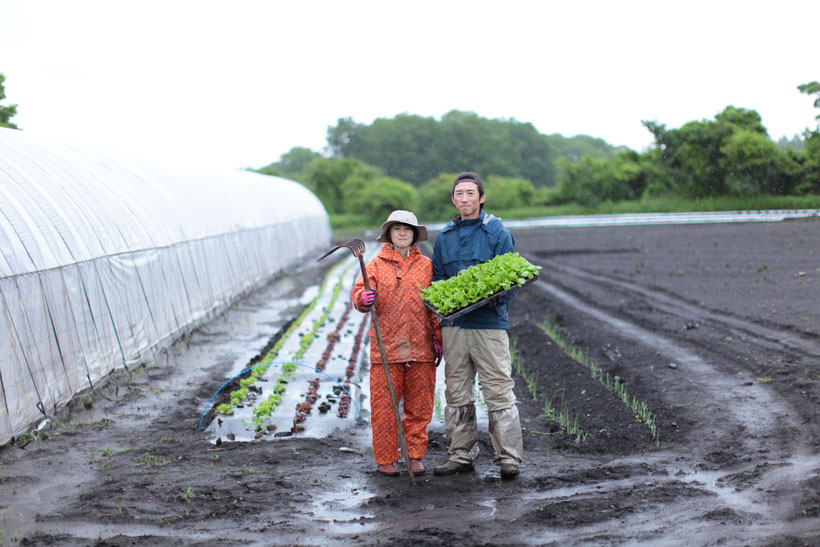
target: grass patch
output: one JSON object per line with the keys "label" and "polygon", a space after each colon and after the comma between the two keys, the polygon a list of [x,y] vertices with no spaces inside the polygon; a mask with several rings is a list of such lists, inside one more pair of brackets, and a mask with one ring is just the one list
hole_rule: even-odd
{"label": "grass patch", "polygon": [[363,231],[369,229],[377,229],[377,224],[372,221],[368,215],[362,214],[330,214],[329,217],[331,227],[334,232],[354,232]]}

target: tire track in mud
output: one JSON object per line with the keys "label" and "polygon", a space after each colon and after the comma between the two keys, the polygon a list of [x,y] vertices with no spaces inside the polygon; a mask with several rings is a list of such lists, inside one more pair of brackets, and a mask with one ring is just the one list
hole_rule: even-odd
{"label": "tire track in mud", "polygon": [[[816,363],[820,354],[820,344],[816,339],[701,307],[667,292],[527,256],[533,262],[543,267],[536,289],[553,300],[596,321],[622,338],[650,348],[675,364],[677,385],[659,395],[668,401],[675,393],[688,392],[706,404],[694,429],[681,442],[671,443],[666,450],[610,462],[609,466],[640,463],[649,467],[646,471],[613,480],[548,491],[534,497],[551,503],[550,509],[560,514],[560,507],[585,499],[595,507],[597,497],[603,497],[614,511],[624,495],[633,496],[632,489],[641,486],[638,503],[652,499],[652,493],[659,485],[676,492],[671,500],[661,500],[657,509],[619,515],[619,527],[630,531],[630,539],[658,541],[658,529],[674,530],[669,540],[687,535],[690,540],[707,543],[715,539],[715,524],[730,534],[749,538],[749,522],[756,523],[754,535],[762,540],[784,530],[782,520],[790,520],[806,492],[808,478],[820,471],[820,457],[802,435],[788,436],[795,441],[785,441],[776,433],[784,428],[801,429],[801,423],[792,405],[775,390],[761,383],[739,381],[737,368],[718,353],[653,327],[652,315],[663,314],[680,318],[684,322],[694,320],[749,337],[743,339],[758,352],[771,353],[794,352]],[[600,539],[612,533],[612,519],[604,519],[571,529],[574,540],[581,538]],[[733,450],[731,445],[742,446],[741,457],[715,462],[714,454]],[[815,518],[794,529],[795,533],[811,531],[820,524]],[[625,302],[639,309],[622,309]]]}
{"label": "tire track in mud", "polygon": [[[584,313],[611,327],[620,334],[639,343],[650,346],[666,356],[680,368],[682,375],[690,377],[689,382],[694,386],[698,384],[710,395],[708,400],[718,400],[727,396],[735,403],[729,406],[737,422],[756,434],[763,434],[767,430],[774,426],[774,414],[788,414],[789,410],[782,402],[774,400],[760,385],[741,386],[736,379],[723,374],[699,355],[673,340],[654,333],[632,322],[617,317],[597,307],[587,304],[577,297],[543,280],[538,280],[535,285],[537,289],[543,291],[560,300],[574,309]],[[708,385],[701,384],[697,379],[706,377],[710,380]],[[771,409],[776,412],[760,412],[761,407]]]}
{"label": "tire track in mud", "polygon": [[[546,263],[541,277],[550,278],[549,285],[612,316],[642,328],[653,336],[678,341],[677,346],[688,347],[698,355],[707,355],[727,377],[732,377],[727,373],[753,375],[752,369],[767,369],[766,363],[786,363],[785,367],[801,368],[810,376],[820,376],[820,337],[813,333],[796,331],[792,326],[766,324],[728,312],[717,311],[660,288],[641,285],[637,283],[595,273],[563,264],[555,265]],[[786,390],[779,395],[795,397],[791,382],[779,383],[775,382],[765,389]],[[802,408],[801,425],[814,420],[815,411]],[[708,330],[730,344],[716,344],[713,337],[697,334]],[[762,388],[759,384],[744,382],[743,388]],[[781,375],[791,372],[783,369],[775,371]],[[811,396],[816,400],[818,395],[812,392]],[[656,340],[661,346],[667,342]],[[666,353],[672,356],[676,350]]]}
{"label": "tire track in mud", "polygon": [[690,302],[660,289],[649,288],[627,281],[601,275],[566,265],[561,265],[554,271],[572,275],[575,278],[594,284],[605,290],[619,289],[644,300],[651,306],[662,312],[691,320],[716,323],[739,334],[751,335],[755,338],[752,342],[773,350],[781,351],[785,349],[799,352],[809,357],[820,358],[820,339],[791,331],[784,328],[774,328],[723,312],[718,312]]}

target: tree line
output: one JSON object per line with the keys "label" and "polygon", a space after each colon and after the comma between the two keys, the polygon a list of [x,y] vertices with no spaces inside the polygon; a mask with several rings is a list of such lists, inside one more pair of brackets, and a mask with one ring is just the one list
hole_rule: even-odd
{"label": "tree line", "polygon": [[[585,136],[541,135],[532,124],[512,120],[487,119],[470,112],[452,111],[437,119],[405,114],[364,125],[344,117],[328,128],[325,154],[297,146],[258,172],[296,179],[310,188],[332,214],[364,215],[377,222],[396,208],[415,210],[424,220],[443,220],[453,213],[449,198],[454,174],[468,169],[482,175],[493,210],[574,203],[590,207],[609,202],[661,197],[694,199],[719,196],[820,195],[820,125],[791,140],[772,141],[756,110],[728,106],[713,119],[692,121],[675,130],[655,121],[643,121],[655,144],[641,154],[625,147],[613,147],[601,139]],[[820,83],[815,81],[796,87],[800,93],[814,97],[814,106],[820,109]],[[18,128],[10,119],[17,114],[17,105],[0,106],[0,127]],[[5,100],[4,75],[0,72],[0,101]]]}
{"label": "tree line", "polygon": [[[698,199],[703,197],[820,194],[820,129],[807,129],[801,137],[773,142],[756,111],[729,105],[712,119],[692,121],[675,130],[655,121],[642,121],[655,143],[642,153],[588,136],[567,137],[539,134],[532,124],[511,120],[485,119],[471,112],[451,111],[439,119],[403,114],[364,125],[345,117],[328,129],[325,154],[297,146],[281,156],[280,160],[256,171],[299,180],[313,190],[331,214],[364,214],[376,222],[397,208],[411,209],[427,220],[441,220],[453,213],[449,197],[454,174],[468,169],[480,173],[494,210],[573,203],[592,206],[605,202],[660,197]],[[798,85],[800,93],[815,96],[814,106],[820,108],[820,82]]]}
{"label": "tree line", "polygon": [[[19,129],[16,125],[10,121],[12,117],[16,115],[17,111],[17,105],[14,104],[5,106],[0,105],[0,127],[12,128],[13,129]],[[4,85],[5,79],[4,74],[0,73],[0,101],[4,100],[6,97]]]}
{"label": "tree line", "polygon": [[585,155],[596,157],[609,157],[615,150],[603,140],[585,136],[566,138],[560,135],[544,135],[539,133],[531,123],[524,123],[513,120],[490,120],[472,113],[454,110],[444,115],[439,122],[431,117],[403,114],[391,119],[377,119],[370,125],[359,124],[348,118],[339,120],[336,126],[329,128],[327,136],[328,149],[332,158],[356,158],[366,163],[381,168],[387,176],[396,177],[418,186],[443,173],[465,171],[467,167],[476,172],[529,180],[537,187],[555,185],[555,160],[559,157],[579,157]]}
{"label": "tree line", "polygon": [[481,173],[487,187],[491,187],[494,207],[517,207],[525,204],[550,202],[556,183],[556,160],[560,158],[576,160],[582,157],[611,158],[619,149],[600,139],[582,135],[569,138],[557,135],[540,134],[531,123],[483,118],[474,113],[454,110],[439,119],[403,114],[390,119],[378,119],[369,125],[359,124],[348,118],[339,119],[336,125],[328,128],[325,155],[302,147],[294,147],[276,162],[256,171],[262,173],[282,176],[300,181],[310,188],[332,214],[364,214],[375,221],[397,208],[414,210],[425,219],[443,219],[452,212],[449,197],[453,179],[458,172],[469,170]]}

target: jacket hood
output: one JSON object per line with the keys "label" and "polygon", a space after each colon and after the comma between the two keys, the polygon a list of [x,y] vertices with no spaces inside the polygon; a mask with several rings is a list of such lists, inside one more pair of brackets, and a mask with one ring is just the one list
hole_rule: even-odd
{"label": "jacket hood", "polygon": [[480,223],[482,228],[489,233],[496,233],[502,225],[499,218],[482,210],[478,218],[476,219],[470,219],[463,221],[461,220],[459,215],[456,215],[441,231],[441,233],[455,229],[456,226],[461,223],[472,223],[476,222]]}

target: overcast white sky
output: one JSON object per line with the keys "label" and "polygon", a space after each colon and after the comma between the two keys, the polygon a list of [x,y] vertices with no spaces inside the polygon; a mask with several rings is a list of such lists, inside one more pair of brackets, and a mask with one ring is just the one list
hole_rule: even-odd
{"label": "overcast white sky", "polygon": [[772,138],[790,137],[816,125],[813,98],[799,93],[796,85],[820,79],[818,28],[820,1],[661,1],[488,2],[478,1],[360,1],[330,2],[123,0],[3,0],[0,4],[0,71],[6,75],[6,104],[19,105],[14,122],[24,130],[155,161],[227,167],[263,167],[296,145],[322,151],[327,128],[348,115],[361,124],[406,113],[439,118],[452,109],[532,123],[540,133],[586,134],[641,151],[653,142],[640,120],[656,120],[673,129],[691,120],[710,119],[728,105],[758,110]]}

